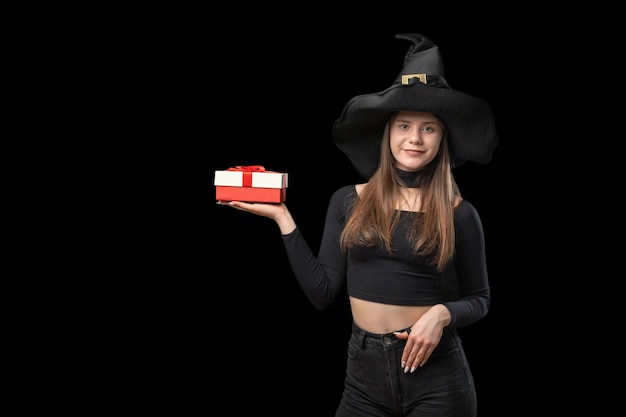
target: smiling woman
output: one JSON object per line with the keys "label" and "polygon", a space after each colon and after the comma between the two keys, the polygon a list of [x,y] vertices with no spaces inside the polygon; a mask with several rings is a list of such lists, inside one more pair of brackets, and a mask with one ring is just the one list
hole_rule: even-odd
{"label": "smiling woman", "polygon": [[[303,292],[314,307],[320,310],[329,309],[347,293],[351,316],[351,333],[346,345],[345,380],[335,417],[362,415],[388,417],[404,415],[433,414],[443,417],[476,417],[477,397],[473,378],[458,328],[476,323],[487,315],[491,300],[482,223],[475,206],[463,198],[451,170],[469,161],[481,164],[488,163],[498,142],[491,109],[485,101],[450,88],[443,75],[443,66],[438,48],[429,38],[417,33],[396,36],[413,43],[405,57],[405,66],[391,87],[381,92],[357,96],[347,102],[333,129],[333,140],[367,182],[339,187],[330,197],[318,253],[313,252],[284,201],[273,203],[253,203],[241,201],[218,201],[224,205],[271,219],[278,226],[291,268]],[[453,270],[457,280],[456,295],[446,294],[446,274]]]}

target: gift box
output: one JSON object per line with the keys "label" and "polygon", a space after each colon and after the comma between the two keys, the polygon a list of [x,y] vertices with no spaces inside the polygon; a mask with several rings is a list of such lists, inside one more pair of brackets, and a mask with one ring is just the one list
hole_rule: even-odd
{"label": "gift box", "polygon": [[226,170],[215,170],[214,182],[216,194],[216,200],[233,201],[276,203],[284,202],[286,198],[286,190],[288,183],[288,174],[279,172],[265,170],[264,166],[257,165],[253,166],[238,166],[229,168]]}

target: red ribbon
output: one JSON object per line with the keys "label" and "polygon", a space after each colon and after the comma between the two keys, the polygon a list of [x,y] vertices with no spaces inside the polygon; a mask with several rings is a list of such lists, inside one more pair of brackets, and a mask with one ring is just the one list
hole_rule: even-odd
{"label": "red ribbon", "polygon": [[228,171],[265,171],[265,167],[258,165],[254,165],[250,166],[237,166],[233,168],[228,168]]}
{"label": "red ribbon", "polygon": [[265,171],[265,167],[258,165],[253,165],[251,166],[237,166],[233,168],[232,167],[227,169],[229,171],[243,171],[243,182],[242,187],[250,187],[252,184],[252,172],[260,172]]}

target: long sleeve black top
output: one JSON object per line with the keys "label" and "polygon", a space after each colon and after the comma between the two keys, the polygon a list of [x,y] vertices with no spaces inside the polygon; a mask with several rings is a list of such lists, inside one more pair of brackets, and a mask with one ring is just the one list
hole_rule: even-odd
{"label": "long sleeve black top", "polygon": [[355,247],[342,254],[339,245],[339,237],[348,218],[350,202],[357,198],[355,186],[350,184],[335,191],[329,202],[320,248],[317,257],[311,250],[299,228],[282,237],[292,269],[304,292],[315,307],[320,310],[328,308],[342,292],[346,284],[348,295],[361,299],[388,304],[414,306],[431,305],[442,303],[451,311],[452,320],[448,327],[459,327],[474,323],[486,315],[490,304],[490,291],[486,262],[484,235],[481,221],[475,207],[465,199],[455,210],[456,251],[453,262],[458,282],[458,297],[453,300],[444,300],[442,293],[442,274],[425,264],[423,256],[413,254],[406,239],[407,226],[416,212],[402,212],[399,226],[393,236],[392,243],[395,250],[390,254],[381,247]]}

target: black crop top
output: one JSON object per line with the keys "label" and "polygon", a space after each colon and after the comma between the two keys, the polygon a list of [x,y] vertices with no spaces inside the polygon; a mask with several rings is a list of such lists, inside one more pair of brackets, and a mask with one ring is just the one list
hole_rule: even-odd
{"label": "black crop top", "polygon": [[454,267],[458,282],[458,299],[446,302],[442,296],[442,274],[425,264],[423,257],[413,254],[405,239],[407,223],[419,212],[402,212],[400,224],[393,236],[392,244],[396,250],[391,254],[379,247],[362,247],[352,248],[345,254],[339,249],[339,238],[348,217],[348,206],[357,197],[355,185],[339,188],[332,196],[329,203],[319,252],[317,257],[312,253],[299,228],[282,237],[291,266],[303,290],[313,305],[320,310],[328,308],[342,292],[345,284],[348,295],[361,299],[387,304],[410,306],[427,306],[442,303],[450,310],[452,318],[449,327],[459,327],[474,323],[486,315],[490,304],[490,291],[486,263],[483,228],[479,216],[473,205],[464,199],[455,211],[456,245]]}

